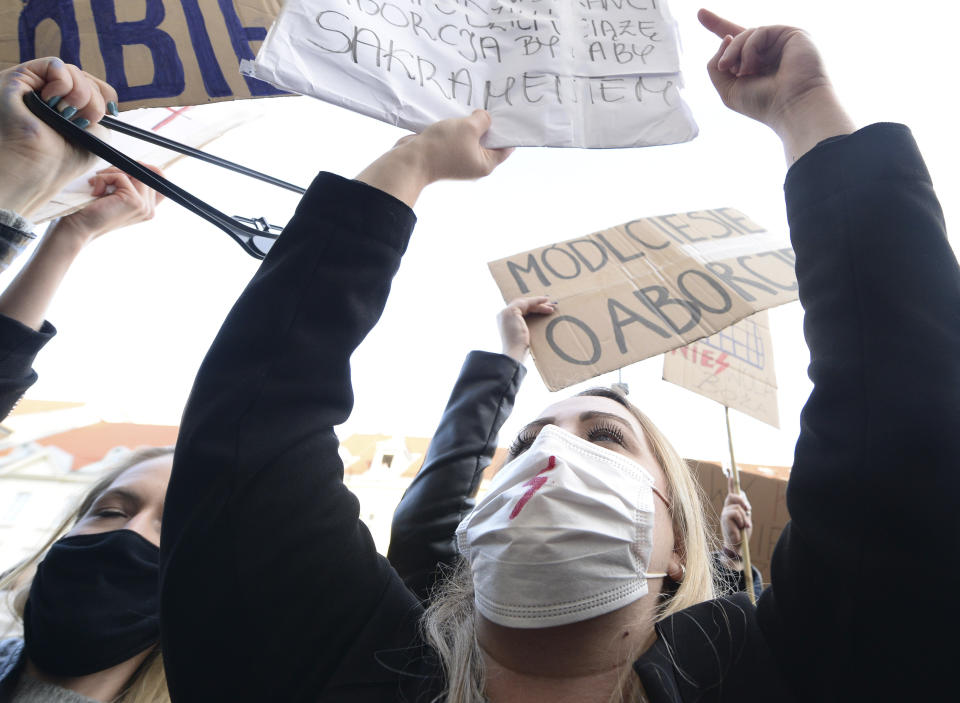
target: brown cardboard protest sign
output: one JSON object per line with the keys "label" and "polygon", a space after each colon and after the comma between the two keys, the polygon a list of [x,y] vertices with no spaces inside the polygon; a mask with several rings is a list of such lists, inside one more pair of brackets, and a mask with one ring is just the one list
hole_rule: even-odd
{"label": "brown cardboard protest sign", "polygon": [[[761,571],[765,583],[769,583],[771,555],[780,535],[790,518],[787,508],[786,493],[789,471],[788,467],[770,467],[739,463],[741,490],[745,493],[752,507],[751,515],[754,526],[750,541],[750,551],[753,565]],[[722,539],[719,527],[719,517],[728,489],[727,478],[719,464],[687,460],[692,472],[704,491],[707,502],[712,505],[711,522],[718,540]]]}
{"label": "brown cardboard protest sign", "polygon": [[138,3],[121,0],[78,0],[74,2],[42,0],[0,0],[0,69],[37,57],[57,56],[110,83],[117,90],[121,108],[176,106],[282,94],[279,90],[261,80],[239,75],[239,61],[252,59],[279,9],[282,0],[147,0]]}
{"label": "brown cardboard protest sign", "polygon": [[580,238],[564,241],[491,262],[489,267],[506,301],[525,295],[548,295],[560,303],[555,314],[529,320],[532,355],[548,389],[557,390],[711,335],[756,312],[797,299],[793,251],[786,242],[768,232],[731,207],[638,219]]}
{"label": "brown cardboard protest sign", "polygon": [[749,317],[709,337],[671,351],[664,355],[663,379],[681,386],[778,428],[777,389],[768,314],[764,311]]}

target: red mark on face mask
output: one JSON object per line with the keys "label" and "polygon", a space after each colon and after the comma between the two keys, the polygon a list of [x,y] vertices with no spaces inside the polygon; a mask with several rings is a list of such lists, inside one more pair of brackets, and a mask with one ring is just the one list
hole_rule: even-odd
{"label": "red mark on face mask", "polygon": [[522,485],[529,487],[524,494],[517,502],[509,517],[511,521],[518,515],[527,503],[533,496],[547,481],[547,477],[543,476],[544,473],[555,468],[556,462],[555,456],[550,456],[547,467],[541,470],[536,476]]}

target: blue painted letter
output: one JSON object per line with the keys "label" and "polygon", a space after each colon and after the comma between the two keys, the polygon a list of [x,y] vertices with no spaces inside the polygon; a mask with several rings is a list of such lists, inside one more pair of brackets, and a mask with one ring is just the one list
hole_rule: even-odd
{"label": "blue painted letter", "polygon": [[[27,0],[21,10],[18,26],[18,36],[20,51],[20,63],[36,58],[36,29],[42,20],[51,19],[58,25],[61,37],[61,45],[57,55],[65,62],[80,66],[79,33],[72,0]],[[43,55],[48,55],[50,51],[45,51]]]}
{"label": "blue painted letter", "polygon": [[[176,44],[172,37],[158,28],[165,16],[163,0],[146,0],[146,16],[144,20],[131,22],[118,22],[116,17],[115,0],[90,0],[106,70],[106,81],[116,89],[121,102],[146,99],[175,97],[183,93],[185,86],[183,67],[177,52]],[[123,61],[123,45],[145,45],[151,54],[154,70],[153,82],[145,85],[129,86]]]}

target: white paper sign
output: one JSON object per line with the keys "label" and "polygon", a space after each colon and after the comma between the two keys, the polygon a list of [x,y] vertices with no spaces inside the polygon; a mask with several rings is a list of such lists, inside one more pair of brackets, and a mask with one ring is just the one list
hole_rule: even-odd
{"label": "white paper sign", "polygon": [[684,142],[696,137],[697,127],[678,90],[681,86],[676,25],[663,0],[287,0],[254,62],[243,62],[241,71],[284,89],[306,94],[417,132],[440,119],[468,114],[479,107],[489,110],[495,119],[486,144],[491,147],[512,146],[620,147]]}

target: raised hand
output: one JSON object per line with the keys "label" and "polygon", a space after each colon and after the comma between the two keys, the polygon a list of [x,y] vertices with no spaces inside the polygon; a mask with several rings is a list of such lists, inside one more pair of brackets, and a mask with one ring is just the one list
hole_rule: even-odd
{"label": "raised hand", "polygon": [[702,25],[722,39],[720,47],[707,66],[711,80],[725,105],[738,112],[770,126],[783,139],[789,162],[794,161],[823,139],[852,132],[855,127],[840,105],[829,79],[819,53],[809,36],[802,29],[780,25],[746,29],[707,10],[699,10],[698,17]]}
{"label": "raised hand", "polygon": [[104,82],[56,58],[34,59],[0,72],[0,147],[3,151],[4,166],[0,175],[0,208],[13,210],[27,217],[56,194],[65,184],[77,177],[93,163],[93,157],[88,152],[74,148],[32,114],[23,103],[24,96],[31,91],[38,91],[42,99],[81,127],[95,125],[107,111],[116,112],[117,93]]}
{"label": "raised hand", "polygon": [[523,361],[529,349],[530,337],[525,317],[531,314],[550,315],[556,310],[556,302],[552,302],[548,296],[539,296],[535,297],[518,298],[510,302],[497,316],[502,346],[503,355],[509,356],[519,362]]}
{"label": "raised hand", "polygon": [[[89,181],[93,188],[93,195],[100,197],[80,210],[60,220],[50,236],[69,236],[76,237],[82,246],[109,231],[151,219],[156,206],[163,198],[159,193],[115,167],[110,167],[96,173]],[[162,176],[162,171],[158,168],[147,164],[142,164]]]}
{"label": "raised hand", "polygon": [[492,117],[486,111],[478,110],[467,117],[443,120],[428,127],[418,135],[409,135],[399,140],[396,145],[361,173],[356,178],[398,198],[412,207],[424,187],[439,180],[449,179],[470,180],[486,176],[508,157],[512,149],[487,149],[479,142],[490,126]]}
{"label": "raised hand", "polygon": [[721,514],[721,528],[723,539],[723,546],[725,550],[730,550],[738,555],[742,555],[742,545],[745,540],[749,541],[753,528],[750,504],[745,495],[734,491],[732,480],[728,480],[728,491]]}

